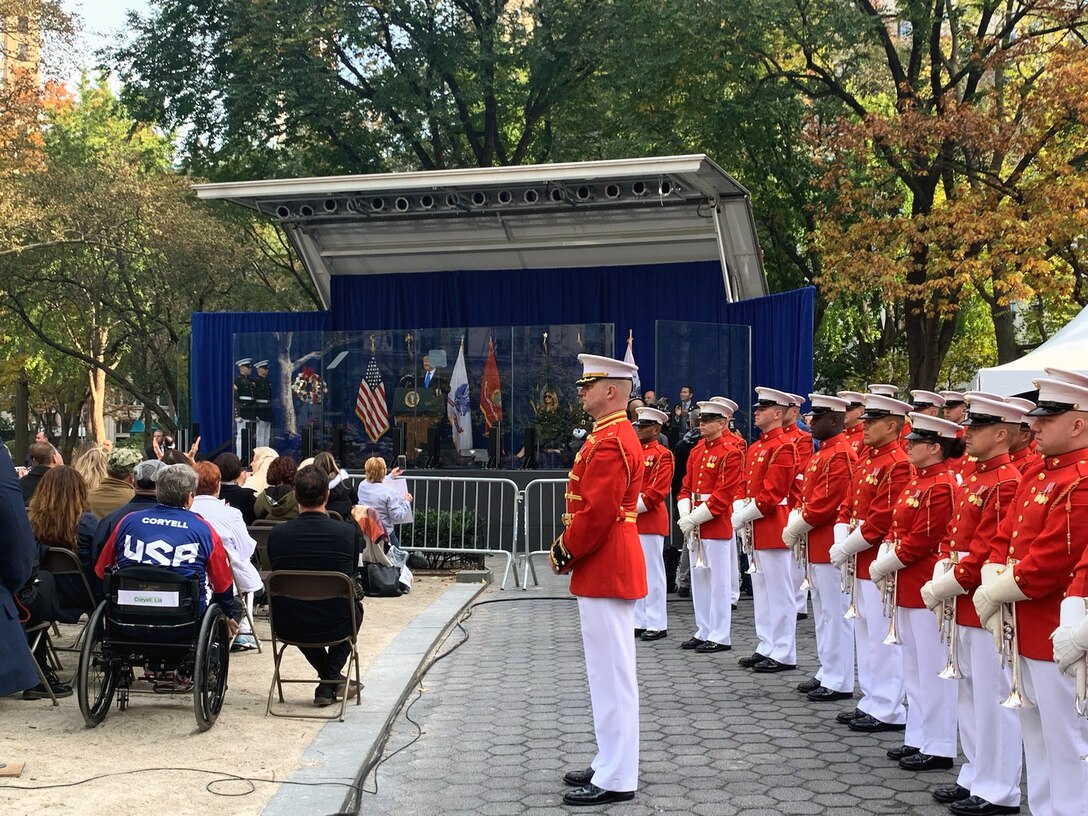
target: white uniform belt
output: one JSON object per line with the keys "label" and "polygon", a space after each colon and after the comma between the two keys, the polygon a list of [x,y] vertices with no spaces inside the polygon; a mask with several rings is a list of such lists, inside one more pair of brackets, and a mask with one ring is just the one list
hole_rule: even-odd
{"label": "white uniform belt", "polygon": [[241,401],[253,401],[254,398],[249,396],[245,396],[239,395],[238,398]]}
{"label": "white uniform belt", "polygon": [[258,399],[255,401],[259,404],[270,404],[270,400],[264,399]]}
{"label": "white uniform belt", "polygon": [[701,501],[707,501],[711,498],[712,494],[696,494],[695,496],[696,500]]}
{"label": "white uniform belt", "polygon": [[787,501],[788,497],[784,497],[779,503],[778,501],[778,505],[782,506],[787,504]]}

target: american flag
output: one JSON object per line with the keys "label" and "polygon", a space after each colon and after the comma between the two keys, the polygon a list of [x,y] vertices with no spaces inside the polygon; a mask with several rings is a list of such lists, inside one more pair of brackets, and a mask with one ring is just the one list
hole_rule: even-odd
{"label": "american flag", "polygon": [[381,378],[376,359],[372,356],[358,390],[355,409],[356,414],[363,424],[372,442],[377,442],[390,428],[389,417],[384,386]]}

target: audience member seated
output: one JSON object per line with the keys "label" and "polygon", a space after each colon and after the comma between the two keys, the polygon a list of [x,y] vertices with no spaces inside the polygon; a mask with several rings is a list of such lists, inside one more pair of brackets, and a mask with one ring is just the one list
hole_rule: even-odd
{"label": "audience member seated", "polygon": [[140,461],[140,452],[131,448],[116,448],[106,456],[105,477],[96,488],[88,485],[88,499],[91,512],[100,519],[108,515],[118,508],[130,502],[134,496],[133,477],[133,470]]}
{"label": "audience member seated", "polygon": [[233,453],[228,452],[221,455],[215,459],[215,463],[219,469],[221,475],[220,498],[228,504],[239,510],[246,525],[252,524],[255,518],[254,509],[256,494],[245,486],[247,481],[247,473],[243,470],[241,460]]}
{"label": "audience member seated", "polygon": [[82,477],[88,493],[95,490],[107,476],[107,452],[102,446],[92,443],[83,443],[72,458],[72,466]]}
{"label": "audience member seated", "polygon": [[258,495],[265,490],[268,485],[267,476],[267,471],[272,461],[278,458],[278,453],[272,448],[263,446],[254,448],[249,469],[250,473],[246,480],[246,487]]}
{"label": "audience member seated", "polygon": [[[33,532],[40,550],[51,547],[64,549],[76,554],[86,575],[93,576],[94,562],[92,554],[93,540],[98,521],[87,508],[87,492],[83,479],[75,468],[61,465],[50,469],[42,479],[30,502],[28,514]],[[101,594],[88,598],[82,579],[77,575],[54,575],[57,597],[56,620],[71,623],[77,622],[83,614],[91,612],[102,599]]]}
{"label": "audience member seated", "polygon": [[314,464],[322,469],[328,475],[330,496],[327,505],[327,510],[339,513],[345,520],[350,518],[352,506],[356,504],[357,500],[347,481],[349,477],[346,471],[342,470],[331,453],[327,452],[320,452],[314,459]]}
{"label": "audience member seated", "polygon": [[296,473],[296,466],[294,460],[286,456],[280,456],[273,460],[267,470],[268,487],[256,497],[254,508],[255,519],[265,518],[281,521],[292,519],[298,516],[299,511],[293,483]]}
{"label": "audience member seated", "polygon": [[26,647],[26,635],[20,621],[25,614],[21,607],[17,607],[15,598],[31,577],[37,549],[23,503],[23,499],[14,465],[6,446],[0,444],[0,529],[5,530],[0,549],[0,656],[0,697],[29,689],[40,682],[33,661]]}
{"label": "audience member seated", "polygon": [[228,555],[220,538],[211,525],[189,509],[195,497],[198,477],[189,465],[177,464],[160,467],[155,480],[157,503],[155,507],[129,513],[122,518],[107,541],[96,563],[96,575],[103,579],[107,569],[120,569],[136,565],[160,567],[198,581],[199,612],[206,608],[209,591],[214,602],[219,603],[227,616],[230,636],[237,634],[238,624],[234,621],[233,578]]}
{"label": "audience member seated", "polygon": [[[298,471],[294,482],[300,510],[298,517],[273,529],[269,534],[268,554],[273,570],[337,571],[353,577],[359,566],[362,541],[358,527],[333,520],[324,512],[328,494],[328,478],[324,470],[316,466],[308,466]],[[317,642],[336,640],[350,634],[350,608],[337,599],[309,602],[286,598],[274,598],[272,613],[277,633],[290,640]],[[343,643],[331,647],[302,649],[303,654],[317,672],[320,680],[345,679],[340,673],[351,653],[350,644]],[[344,686],[331,683],[319,683],[315,691],[315,706],[332,705]],[[357,605],[356,620],[361,623],[363,610],[361,604]],[[358,692],[353,681],[348,690],[349,698]]]}
{"label": "audience member seated", "polygon": [[[259,573],[251,562],[257,542],[250,536],[240,511],[226,503],[219,497],[221,480],[220,470],[214,463],[205,461],[196,464],[194,469],[198,477],[196,496],[190,509],[207,521],[218,534],[226,549],[234,576],[236,589],[239,594],[255,592],[264,587]],[[235,619],[239,621],[240,632],[231,648],[235,651],[257,649],[256,640],[239,603]]]}
{"label": "audience member seated", "polygon": [[[134,490],[134,495],[130,502],[113,511],[101,519],[96,528],[91,548],[92,564],[96,564],[100,553],[119,522],[129,513],[148,509],[157,505],[155,478],[164,465],[157,459],[141,461],[135,467],[132,474]],[[101,583],[93,570],[87,574],[95,592],[101,592]]]}
{"label": "audience member seated", "polygon": [[31,465],[30,470],[19,480],[24,499],[24,505],[28,504],[41,479],[50,468],[63,463],[61,456],[54,446],[47,442],[37,441],[30,445],[28,454]]}
{"label": "audience member seated", "polygon": [[[372,457],[365,462],[365,479],[358,488],[358,502],[375,510],[386,533],[394,545],[399,547],[400,543],[395,533],[395,525],[403,523],[411,516],[411,507],[412,495],[401,493],[386,481],[387,469],[384,460],[379,457]],[[392,478],[398,477],[400,473],[399,467],[390,474]]]}

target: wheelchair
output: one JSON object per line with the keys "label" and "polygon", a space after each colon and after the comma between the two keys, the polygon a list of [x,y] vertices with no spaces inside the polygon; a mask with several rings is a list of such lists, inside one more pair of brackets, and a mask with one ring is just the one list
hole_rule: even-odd
{"label": "wheelchair", "polygon": [[[106,598],[92,613],[86,629],[76,676],[76,691],[82,715],[88,728],[96,727],[107,716],[116,695],[118,709],[126,710],[135,683],[151,680],[154,692],[168,694],[192,694],[194,711],[199,731],[206,731],[215,723],[225,699],[231,640],[226,616],[219,604],[212,603],[199,613],[200,589],[198,581],[158,567],[140,565],[108,572],[105,579]],[[144,673],[142,678],[135,677],[137,668]]]}

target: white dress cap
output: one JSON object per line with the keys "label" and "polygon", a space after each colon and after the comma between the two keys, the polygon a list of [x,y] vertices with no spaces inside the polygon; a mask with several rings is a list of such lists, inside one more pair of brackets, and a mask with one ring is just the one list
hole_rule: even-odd
{"label": "white dress cap", "polygon": [[865,410],[861,417],[863,419],[877,419],[889,416],[905,417],[913,410],[910,404],[888,396],[872,393],[865,396]]}
{"label": "white dress cap", "polygon": [[258,361],[255,365],[256,368],[265,368],[269,367],[269,360],[265,359]]}
{"label": "white dress cap", "polygon": [[939,408],[944,406],[946,400],[941,394],[931,391],[915,389],[910,391],[912,399],[911,401],[914,406],[935,406]]}
{"label": "white dress cap", "polygon": [[732,414],[729,411],[728,407],[722,403],[714,400],[696,402],[700,418],[705,417],[718,417],[724,419],[731,418]]}
{"label": "white dress cap", "polygon": [[889,397],[897,398],[899,391],[898,386],[892,384],[878,383],[869,384],[868,388],[871,393]]}
{"label": "white dress cap", "polygon": [[817,414],[831,411],[838,412],[845,412],[849,406],[848,400],[837,396],[833,396],[816,393],[810,393],[808,396],[812,406],[812,413]]}
{"label": "white dress cap", "polygon": [[908,440],[916,440],[932,441],[939,438],[956,439],[961,429],[958,423],[921,413],[911,412],[909,415],[912,425],[911,433],[906,436]]}
{"label": "white dress cap", "polygon": [[579,354],[577,359],[583,366],[582,377],[575,382],[579,385],[586,385],[601,379],[622,379],[631,380],[638,369],[637,365],[606,357],[588,354]]}
{"label": "white dress cap", "polygon": [[247,366],[251,366],[252,362],[252,358],[248,357],[244,357],[237,360],[235,364],[236,367]]}
{"label": "white dress cap", "polygon": [[724,396],[715,396],[710,399],[710,402],[714,402],[728,409],[728,414],[731,418],[739,408],[738,404],[734,401]]}
{"label": "white dress cap", "polygon": [[1021,423],[1026,423],[1030,421],[1027,417],[1029,413],[1036,408],[1036,404],[1031,400],[1021,397],[1006,397],[1005,401],[1014,406],[1022,409],[1024,418]]}
{"label": "white dress cap", "polygon": [[854,391],[837,391],[837,396],[847,401],[850,406],[864,406],[865,395],[863,393]]}
{"label": "white dress cap", "polygon": [[1051,367],[1047,367],[1043,369],[1049,378],[1060,380],[1080,386],[1084,387],[1088,387],[1088,375],[1080,373],[1070,370]]}
{"label": "white dress cap", "polygon": [[945,399],[945,405],[953,405],[965,402],[965,394],[955,391],[946,390],[938,392]]}
{"label": "white dress cap", "polygon": [[757,396],[757,401],[756,406],[769,406],[776,405],[784,408],[794,404],[794,401],[789,393],[775,389],[764,387],[758,387],[754,389]]}
{"label": "white dress cap", "polygon": [[664,412],[654,408],[648,407],[641,407],[636,409],[637,421],[638,424],[648,424],[655,423],[661,425],[665,425],[668,420],[668,415]]}
{"label": "white dress cap", "polygon": [[1001,423],[1018,424],[1023,422],[1026,408],[1012,404],[1002,398],[969,392],[965,397],[967,405],[967,413],[962,424],[966,426],[983,426]]}
{"label": "white dress cap", "polygon": [[1034,381],[1035,386],[1040,390],[1036,408],[1025,415],[1028,416],[1049,416],[1064,413],[1070,411],[1088,411],[1088,387],[1076,385],[1063,380],[1042,378]]}

